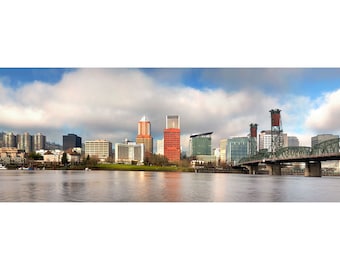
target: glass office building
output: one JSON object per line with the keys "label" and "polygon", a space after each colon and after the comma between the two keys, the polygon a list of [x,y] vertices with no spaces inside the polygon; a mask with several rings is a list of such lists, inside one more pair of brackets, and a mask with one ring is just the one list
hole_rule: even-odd
{"label": "glass office building", "polygon": [[211,155],[212,149],[212,140],[211,136],[213,132],[208,132],[206,133],[194,134],[190,136],[190,147],[189,145],[190,152],[190,156],[207,155]]}
{"label": "glass office building", "polygon": [[235,138],[228,139],[227,152],[227,163],[234,165],[241,159],[248,156],[249,152],[249,141],[248,137],[233,137]]}

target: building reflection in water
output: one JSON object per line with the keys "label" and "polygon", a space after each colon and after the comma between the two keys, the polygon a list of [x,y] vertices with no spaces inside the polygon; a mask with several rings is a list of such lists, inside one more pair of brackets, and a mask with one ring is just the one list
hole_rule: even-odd
{"label": "building reflection in water", "polygon": [[218,202],[222,202],[225,201],[227,186],[227,181],[224,179],[219,178],[214,180],[212,184],[212,201]]}
{"label": "building reflection in water", "polygon": [[61,194],[63,201],[85,201],[87,196],[86,195],[86,189],[87,191],[86,183],[88,183],[84,179],[79,177],[83,177],[83,175],[78,172],[67,171],[63,171],[63,178],[61,188],[62,186]]}
{"label": "building reflection in water", "polygon": [[182,173],[178,172],[167,172],[163,174],[164,183],[164,187],[162,191],[164,197],[164,201],[175,202],[181,201],[181,181]]}

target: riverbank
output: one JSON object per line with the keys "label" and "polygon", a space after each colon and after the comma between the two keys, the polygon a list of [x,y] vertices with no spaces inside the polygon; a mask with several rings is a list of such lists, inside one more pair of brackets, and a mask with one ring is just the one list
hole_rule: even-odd
{"label": "riverbank", "polygon": [[174,172],[194,172],[193,168],[184,167],[172,166],[156,166],[136,165],[116,164],[98,164],[94,166],[93,165],[92,169],[97,170],[109,170],[130,171],[155,171]]}
{"label": "riverbank", "polygon": [[38,163],[36,164],[31,164],[29,167],[12,164],[7,165],[7,169],[12,170],[22,169],[41,170],[105,170],[128,171],[148,171],[171,172],[185,172],[208,173],[246,173],[241,169],[236,169],[228,168],[230,169],[214,168],[201,168],[183,167],[174,165],[168,166],[141,165],[119,164],[113,164],[109,163],[105,164],[97,164],[93,165],[85,164],[70,164],[66,166],[59,164],[46,164]]}

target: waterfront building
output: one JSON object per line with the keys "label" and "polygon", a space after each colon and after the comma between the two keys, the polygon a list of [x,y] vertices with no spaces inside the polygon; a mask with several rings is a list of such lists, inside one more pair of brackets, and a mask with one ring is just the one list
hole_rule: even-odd
{"label": "waterfront building", "polygon": [[[264,130],[260,132],[259,137],[259,150],[267,149],[269,153],[270,152],[271,152],[272,137],[271,130]],[[282,143],[282,147],[288,147],[288,136],[286,133],[282,133],[280,134],[281,138],[280,140]],[[273,136],[275,137],[275,135]],[[275,140],[275,138],[273,139]]]}
{"label": "waterfront building", "polygon": [[234,165],[241,159],[248,156],[249,154],[249,141],[248,137],[236,137],[228,139],[227,148],[227,163],[233,165]]}
{"label": "waterfront building", "polygon": [[[79,152],[72,150],[74,149],[70,149],[64,152],[66,152],[66,157],[68,162],[72,164],[78,164],[80,163],[81,155]],[[76,149],[78,148],[73,148]]]}
{"label": "waterfront building", "polygon": [[66,150],[79,147],[80,149],[82,146],[82,142],[81,137],[80,137],[75,134],[69,134],[67,135],[63,135],[63,150]]}
{"label": "waterfront building", "polygon": [[44,163],[61,163],[63,154],[63,151],[62,151],[58,149],[56,150],[49,150],[44,153],[43,157]]}
{"label": "waterfront building", "polygon": [[85,158],[87,158],[87,156],[100,159],[98,160],[100,161],[104,161],[109,158],[112,157],[112,143],[106,140],[94,140],[92,141],[86,141],[85,144]]}
{"label": "waterfront building", "polygon": [[3,135],[3,147],[10,148],[15,147],[16,149],[17,145],[17,139],[16,134],[15,136],[13,132],[10,132]]}
{"label": "waterfront building", "polygon": [[139,144],[144,144],[145,157],[151,156],[151,155],[153,152],[153,139],[151,135],[151,125],[150,121],[145,117],[147,116],[143,116],[141,120],[139,121],[138,126],[138,134],[136,138],[136,143]]}
{"label": "waterfront building", "polygon": [[311,138],[311,146],[313,147],[318,144],[325,141],[335,139],[339,139],[339,136],[338,135],[326,134],[322,134],[315,136]]}
{"label": "waterfront building", "polygon": [[1,148],[0,149],[0,162],[5,164],[16,163],[23,163],[25,160],[25,152],[21,150],[19,150],[15,147],[3,147]]}
{"label": "waterfront building", "polygon": [[295,136],[288,136],[288,147],[299,147],[299,139]]}
{"label": "waterfront building", "polygon": [[138,144],[135,142],[131,142],[127,141],[124,143],[116,143],[115,146],[115,162],[118,163],[130,164],[134,163],[137,164],[141,164],[144,162],[144,158],[145,148],[144,150],[145,145],[143,144]]}
{"label": "waterfront building", "polygon": [[192,158],[198,155],[211,155],[212,149],[212,140],[211,136],[213,132],[207,132],[205,133],[191,134],[189,141],[189,154]]}
{"label": "waterfront building", "polygon": [[164,155],[164,139],[160,139],[162,140],[157,140],[157,145],[156,154],[159,155]]}
{"label": "waterfront building", "polygon": [[27,132],[25,132],[25,133],[21,135],[19,133],[17,136],[17,147],[19,150],[23,150],[27,153],[31,153],[33,150],[33,137]]}
{"label": "waterfront building", "polygon": [[259,150],[267,149],[268,151],[271,147],[271,131],[269,130],[264,130],[259,133]]}
{"label": "waterfront building", "polygon": [[[314,147],[318,144],[326,141],[335,139],[339,139],[339,137],[338,135],[328,134],[320,134],[311,138],[311,146]],[[334,172],[340,173],[340,161],[336,160],[334,161],[323,161],[321,166],[322,166],[323,169],[330,169],[336,171]]]}
{"label": "waterfront building", "polygon": [[228,139],[223,139],[221,140],[220,141],[220,155],[219,159],[221,163],[225,163],[227,160],[226,156],[227,154],[227,145]]}
{"label": "waterfront building", "polygon": [[169,115],[167,116],[166,117],[166,127],[164,130],[164,156],[171,162],[176,162],[180,161],[181,154],[180,139],[180,120],[179,116],[175,115]]}
{"label": "waterfront building", "polygon": [[219,148],[214,148],[212,152],[212,156],[215,158],[215,162],[218,166],[219,165],[220,159],[220,148],[218,147]]}
{"label": "waterfront building", "polygon": [[6,133],[2,132],[0,132],[0,148],[3,147],[4,147],[4,137]]}
{"label": "waterfront building", "polygon": [[46,147],[46,136],[41,133],[38,133],[34,135],[33,140],[33,146],[34,144],[33,150],[36,151],[41,149],[45,149]]}

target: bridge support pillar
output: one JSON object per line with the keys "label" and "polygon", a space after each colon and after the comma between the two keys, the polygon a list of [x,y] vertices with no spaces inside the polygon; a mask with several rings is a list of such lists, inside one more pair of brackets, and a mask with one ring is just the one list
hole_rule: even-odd
{"label": "bridge support pillar", "polygon": [[316,161],[314,162],[306,162],[305,167],[304,176],[309,177],[320,177],[322,176],[321,163],[320,161]]}
{"label": "bridge support pillar", "polygon": [[269,170],[269,175],[281,175],[281,164],[266,164],[266,165]]}
{"label": "bridge support pillar", "polygon": [[248,169],[249,173],[250,174],[257,174],[258,172],[258,164],[254,165],[250,165],[244,166]]}

